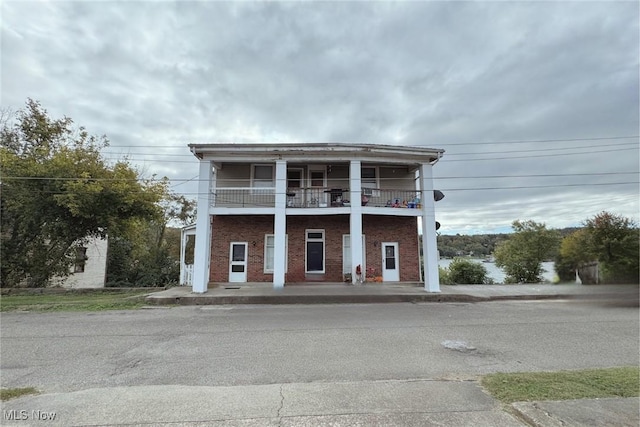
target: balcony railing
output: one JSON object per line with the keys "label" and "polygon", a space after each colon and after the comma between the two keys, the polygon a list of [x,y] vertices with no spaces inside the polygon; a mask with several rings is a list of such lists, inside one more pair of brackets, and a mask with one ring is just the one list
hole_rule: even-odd
{"label": "balcony railing", "polygon": [[[310,188],[288,188],[286,195],[286,208],[316,208],[349,207],[354,203],[349,189],[339,188],[327,188],[314,187]],[[248,208],[275,207],[275,188],[235,188],[216,188],[212,195],[212,207]],[[420,208],[420,194],[414,190],[378,189],[363,188],[360,200],[361,206],[392,208]]]}
{"label": "balcony railing", "polygon": [[270,187],[266,188],[232,187],[234,188],[217,188],[213,190],[211,205],[213,207],[245,208],[254,207],[275,207],[275,188]]}

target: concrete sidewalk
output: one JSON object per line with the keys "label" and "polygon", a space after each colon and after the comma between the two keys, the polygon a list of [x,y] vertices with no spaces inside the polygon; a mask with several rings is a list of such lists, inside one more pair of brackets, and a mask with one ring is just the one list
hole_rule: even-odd
{"label": "concrete sidewalk", "polygon": [[391,381],[329,382],[250,385],[223,387],[184,386],[166,385],[103,388],[23,397],[2,403],[3,425],[116,426],[120,425],[223,426],[312,426],[320,425],[349,426],[381,425],[392,426],[454,425],[459,426],[534,426],[538,427],[575,426],[638,426],[639,398],[613,399],[591,399],[545,402],[519,402],[505,407],[485,393],[476,381],[418,380]]}
{"label": "concrete sidewalk", "polygon": [[593,285],[589,286],[574,284],[552,285],[548,284],[506,285],[469,285],[441,286],[441,293],[428,293],[421,285],[412,283],[348,285],[338,284],[289,285],[280,290],[274,290],[271,284],[228,284],[209,289],[205,294],[192,293],[191,287],[175,287],[148,295],[145,301],[151,304],[211,305],[230,304],[334,304],[338,303],[447,302],[476,302],[510,300],[573,299],[590,299],[628,302],[638,302],[639,285]]}
{"label": "concrete sidewalk", "polygon": [[[409,381],[322,382],[233,386],[227,387],[151,386],[105,388],[24,397],[3,403],[4,425],[41,425],[80,426],[154,425],[189,426],[311,426],[321,425],[344,426],[421,426],[425,425],[490,426],[516,427],[526,425],[508,412],[503,411],[499,403],[484,393],[476,382],[415,380]],[[40,413],[48,414],[48,422],[39,421]],[[7,419],[6,414],[19,414],[22,418]]]}

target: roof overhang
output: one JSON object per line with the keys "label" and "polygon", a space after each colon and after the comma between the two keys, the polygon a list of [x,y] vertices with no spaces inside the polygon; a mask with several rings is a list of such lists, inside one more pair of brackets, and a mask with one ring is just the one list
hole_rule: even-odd
{"label": "roof overhang", "polygon": [[376,162],[385,163],[390,161],[411,164],[433,163],[438,161],[444,154],[444,150],[424,147],[407,147],[391,145],[352,143],[204,143],[202,144],[189,144],[190,151],[199,159],[220,162],[252,162],[284,160],[291,162],[313,162],[359,160],[367,162]]}

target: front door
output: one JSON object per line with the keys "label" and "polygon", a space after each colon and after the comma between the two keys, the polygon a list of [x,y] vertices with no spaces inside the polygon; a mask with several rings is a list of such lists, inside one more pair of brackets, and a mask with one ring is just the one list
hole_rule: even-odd
{"label": "front door", "polygon": [[247,242],[232,242],[230,245],[230,252],[229,275],[229,282],[247,282]]}
{"label": "front door", "polygon": [[382,242],[382,277],[384,282],[396,282],[400,280],[399,273],[398,244],[397,242]]}

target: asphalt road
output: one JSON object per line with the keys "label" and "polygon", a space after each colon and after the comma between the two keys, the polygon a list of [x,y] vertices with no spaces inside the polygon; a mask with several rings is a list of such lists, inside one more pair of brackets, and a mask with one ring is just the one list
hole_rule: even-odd
{"label": "asphalt road", "polygon": [[86,313],[6,313],[0,314],[0,368],[2,387],[35,387],[46,393],[70,392],[94,388],[159,385],[212,387],[306,383],[339,383],[343,382],[460,380],[473,379],[478,375],[498,371],[536,371],[604,367],[639,364],[639,321],[637,307],[574,301],[570,302],[533,301],[466,304],[425,303],[413,304],[270,306],[200,306]]}

